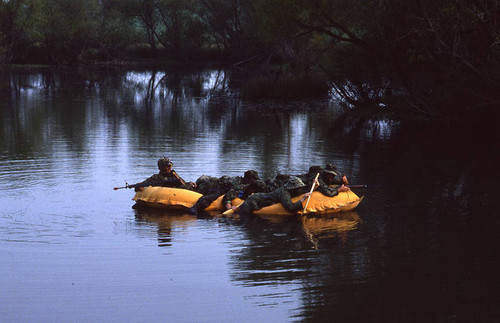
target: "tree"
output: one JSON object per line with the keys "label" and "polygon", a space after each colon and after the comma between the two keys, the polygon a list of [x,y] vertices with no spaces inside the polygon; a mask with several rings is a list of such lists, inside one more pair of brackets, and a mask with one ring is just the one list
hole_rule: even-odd
{"label": "tree", "polygon": [[85,61],[87,57],[94,47],[93,40],[97,38],[98,30],[98,25],[100,10],[100,2],[97,0],[91,0],[82,2],[77,0],[51,0],[43,2],[42,12],[42,16],[39,22],[38,29],[43,38],[43,44],[50,62],[57,64],[75,63]]}
{"label": "tree", "polygon": [[157,31],[154,32],[158,40],[176,60],[181,59],[193,51],[198,53],[203,46],[205,35],[204,27],[201,21],[190,11],[191,5],[190,1],[162,0],[158,2],[157,10],[160,18]]}
{"label": "tree", "polygon": [[33,17],[35,12],[37,1],[33,0],[11,0],[9,1],[0,1],[0,63],[11,63],[17,60],[22,60],[27,53],[27,47],[31,46],[32,40]]}
{"label": "tree", "polygon": [[[405,107],[413,107],[413,111],[428,118],[441,118],[468,112],[480,105],[491,105],[499,100],[500,63],[498,19],[500,15],[497,0],[422,0],[414,2],[402,2],[394,0],[371,1],[351,0],[318,0],[304,1],[282,0],[274,1],[256,0],[257,13],[264,13],[260,20],[264,36],[270,37],[275,44],[279,38],[286,40],[293,56],[303,63],[308,56],[300,53],[316,53],[320,54],[312,62],[329,74],[340,93],[354,103],[389,102],[386,94],[398,92],[412,102]],[[270,10],[263,10],[271,3]],[[385,91],[390,87],[394,91]]]}
{"label": "tree", "polygon": [[97,23],[98,25],[96,38],[94,41],[101,57],[109,59],[123,55],[128,46],[129,46],[140,41],[139,33],[132,20],[126,13],[126,2],[119,0],[102,0]]}
{"label": "tree", "polygon": [[234,1],[224,0],[199,0],[192,4],[191,9],[204,23],[209,33],[211,40],[221,53],[234,53],[243,48],[244,42],[244,22],[247,14],[244,7],[245,1],[243,0]]}

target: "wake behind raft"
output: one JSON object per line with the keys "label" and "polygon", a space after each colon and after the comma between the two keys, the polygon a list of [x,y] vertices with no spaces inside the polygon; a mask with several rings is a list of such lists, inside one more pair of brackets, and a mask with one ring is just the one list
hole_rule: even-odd
{"label": "wake behind raft", "polygon": [[[141,206],[172,210],[187,210],[194,206],[202,194],[192,191],[184,189],[164,187],[148,187],[141,191],[137,192],[133,198],[137,206]],[[302,212],[305,214],[330,214],[340,212],[350,211],[357,207],[364,197],[357,196],[352,190],[347,192],[339,192],[339,194],[333,197],[328,197],[318,192],[314,191],[307,205],[307,209]],[[253,212],[254,214],[263,215],[290,215],[295,214],[285,209],[280,203],[276,203]],[[204,210],[210,212],[221,212],[225,210],[222,202],[223,196],[221,196]],[[244,201],[237,198],[232,201],[232,205],[236,206],[241,204]],[[292,203],[300,200],[304,194],[292,198]]]}

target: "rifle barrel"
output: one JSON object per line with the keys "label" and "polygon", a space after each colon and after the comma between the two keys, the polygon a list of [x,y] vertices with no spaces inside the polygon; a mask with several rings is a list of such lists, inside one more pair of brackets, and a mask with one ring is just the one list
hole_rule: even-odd
{"label": "rifle barrel", "polygon": [[116,187],[112,188],[115,190],[122,189],[126,189],[133,188],[136,186],[134,185],[130,185],[127,183],[126,182],[126,186],[122,187]]}

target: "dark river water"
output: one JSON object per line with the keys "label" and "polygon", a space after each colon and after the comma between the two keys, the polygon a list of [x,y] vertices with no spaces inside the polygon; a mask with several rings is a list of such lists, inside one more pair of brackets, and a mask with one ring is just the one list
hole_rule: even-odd
{"label": "dark river water", "polygon": [[[385,120],[339,118],[343,110],[335,96],[290,102],[261,101],[243,102],[238,99],[239,77],[228,71],[211,69],[194,71],[104,70],[90,71],[13,70],[0,72],[0,315],[2,322],[142,322],[277,322],[300,321],[357,322],[492,322],[500,319],[499,211],[494,201],[499,192],[498,144],[496,135],[477,136],[468,129],[453,131],[444,127],[427,127]],[[185,213],[132,209],[133,190],[113,191],[112,187],[138,182],[157,172],[156,161],[161,156],[170,156],[178,173],[186,180],[195,181],[200,175],[236,176],[251,168],[266,178],[281,173],[303,174],[312,165],[335,164],[355,184],[366,184],[370,187],[353,191],[365,198],[356,211],[329,217],[234,220],[225,218],[201,218]]]}

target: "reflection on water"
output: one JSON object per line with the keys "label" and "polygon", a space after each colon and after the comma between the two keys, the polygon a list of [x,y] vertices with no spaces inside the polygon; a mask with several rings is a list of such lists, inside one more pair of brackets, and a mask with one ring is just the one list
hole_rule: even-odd
{"label": "reflection on water", "polygon": [[[113,316],[117,320],[145,320],[204,321],[209,313],[217,321],[325,321],[334,318],[339,321],[489,321],[500,316],[497,278],[500,265],[496,252],[500,225],[494,202],[498,192],[498,141],[494,134],[481,138],[469,132],[385,120],[339,117],[341,108],[332,97],[288,102],[265,101],[243,102],[238,99],[239,76],[224,70],[45,70],[35,71],[0,71],[0,262],[0,312],[7,321],[99,321]],[[265,178],[280,173],[305,173],[311,165],[335,164],[355,184],[369,184],[361,194],[367,196],[354,212],[327,217],[245,218],[238,219],[204,218],[162,211],[132,210],[131,190],[112,191],[112,187],[137,182],[157,172],[156,159],[168,154],[182,178],[193,181],[202,175],[239,175],[252,168]],[[93,309],[90,313],[80,311],[82,303]]]}
{"label": "reflection on water", "polygon": [[[221,218],[214,213],[213,221],[223,221],[232,225],[239,224],[245,226],[250,222],[254,222],[261,226],[265,227],[271,225],[284,229],[283,232],[302,232],[305,240],[309,241],[314,248],[318,250],[319,240],[338,237],[342,243],[346,243],[348,239],[350,231],[355,230],[362,221],[358,213],[353,211],[331,215],[315,216],[314,215],[306,216],[260,215],[261,221],[257,218],[242,218],[238,216],[227,218]],[[165,211],[143,207],[135,210],[137,226],[153,226],[157,231],[159,246],[171,246],[171,231],[181,231],[187,227],[192,225],[196,225],[197,218],[194,214],[185,213],[181,211]]]}
{"label": "reflection on water", "polygon": [[349,231],[355,230],[362,221],[358,213],[353,211],[330,215],[316,216],[312,215],[296,217],[283,216],[277,215],[260,215],[260,217],[271,223],[284,226],[295,225],[301,226],[305,236],[312,244],[315,249],[318,249],[319,241],[321,239],[331,238],[338,236],[343,243],[347,242]]}
{"label": "reflection on water", "polygon": [[163,212],[159,210],[148,210],[147,207],[139,210],[135,210],[137,226],[152,225],[155,227],[158,240],[158,247],[169,247],[172,243],[172,231],[181,232],[191,225],[195,224],[196,218],[194,215],[181,213],[175,214],[176,212],[172,215],[172,212]]}
{"label": "reflection on water", "polygon": [[[283,269],[286,267],[289,275],[304,275],[309,278],[311,268],[304,267],[304,261],[317,254],[319,249],[332,243],[344,247],[349,241],[349,234],[356,230],[361,222],[361,218],[357,212],[346,212],[333,215],[323,216],[265,216],[242,218],[240,222],[250,238],[243,253],[237,257],[238,275],[242,276],[245,272],[242,268],[242,264],[249,263],[241,261],[240,257],[247,257],[252,260],[252,266],[267,268],[269,269],[253,269],[251,274],[260,273],[265,273],[283,281],[288,281],[290,277],[278,276],[287,272]],[[263,252],[268,252],[268,262],[262,262]],[[249,284],[260,282],[254,277],[250,279],[246,279]],[[298,254],[293,253],[295,248],[290,248],[291,244],[296,245]],[[287,260],[282,257],[287,254],[294,256]],[[270,269],[281,265],[285,267],[275,270]],[[255,257],[249,257],[248,253],[256,253]],[[268,281],[264,274],[261,279]]]}
{"label": "reflection on water", "polygon": [[[203,160],[206,166],[204,173],[240,173],[249,168],[257,168],[270,176],[280,171],[302,172],[312,163],[322,163],[327,159],[322,154],[326,143],[320,129],[314,126],[320,119],[334,118],[336,106],[326,100],[306,101],[278,107],[272,103],[260,102],[250,105],[236,101],[226,72],[213,70],[190,73],[138,71],[78,73],[56,73],[48,71],[10,76],[11,91],[16,93],[2,110],[2,121],[0,129],[6,140],[1,147],[4,154],[10,152],[25,153],[27,157],[42,153],[50,158],[63,152],[80,155],[96,147],[112,149],[118,145],[126,147],[113,153],[126,153],[129,160],[138,164],[133,157],[138,150],[147,150],[152,158],[163,152],[183,150],[183,158],[196,162]],[[302,160],[304,156],[310,156],[306,162]]]}
{"label": "reflection on water", "polygon": [[305,234],[313,244],[317,250],[319,242],[320,239],[331,238],[337,235],[343,243],[347,242],[349,230],[350,231],[357,229],[358,224],[362,222],[357,212],[352,211],[339,214],[335,217],[326,216],[320,217],[313,217],[303,216],[301,219]]}

